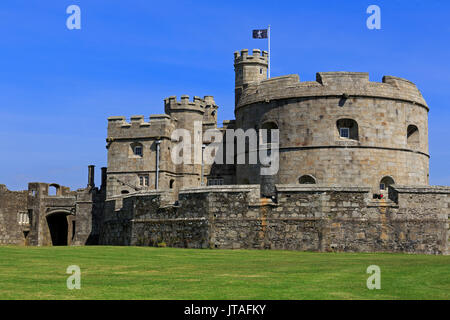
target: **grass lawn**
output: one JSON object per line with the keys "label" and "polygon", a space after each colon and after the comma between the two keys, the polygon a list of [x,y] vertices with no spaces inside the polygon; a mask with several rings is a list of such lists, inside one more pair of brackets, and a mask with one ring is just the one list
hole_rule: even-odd
{"label": "grass lawn", "polygon": [[[74,247],[22,247],[2,246],[0,250],[0,299],[284,299],[450,299],[450,256],[437,256],[378,253],[324,253],[260,250],[210,250],[140,247],[120,247],[98,246]],[[78,265],[81,269],[81,290],[68,290],[66,286],[67,275],[66,270],[69,265]],[[367,275],[366,270],[369,265],[378,265],[381,269],[381,290],[369,290],[366,286]]]}

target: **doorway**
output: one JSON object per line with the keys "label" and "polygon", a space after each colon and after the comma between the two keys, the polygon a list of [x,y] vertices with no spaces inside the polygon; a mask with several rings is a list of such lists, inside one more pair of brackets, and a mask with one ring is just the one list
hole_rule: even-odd
{"label": "doorway", "polygon": [[55,213],[47,216],[47,221],[50,233],[53,246],[66,246],[68,243],[68,228],[67,213]]}

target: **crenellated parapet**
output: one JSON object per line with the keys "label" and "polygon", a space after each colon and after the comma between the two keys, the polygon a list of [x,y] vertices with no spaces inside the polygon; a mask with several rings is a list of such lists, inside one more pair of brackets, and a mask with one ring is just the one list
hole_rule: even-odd
{"label": "crenellated parapet", "polygon": [[188,95],[181,95],[179,102],[175,96],[172,96],[164,100],[166,113],[178,121],[177,126],[188,129],[186,126],[192,127],[194,121],[202,121],[203,125],[209,128],[214,128],[217,124],[217,111],[218,107],[215,102],[213,96],[205,96],[201,98],[195,95],[191,101]]}
{"label": "crenellated parapet", "polygon": [[264,51],[259,50],[261,49],[253,49],[252,54],[249,55],[249,50],[247,49],[242,49],[244,50],[234,52],[234,62],[235,66],[239,64],[246,63],[266,64],[267,66],[268,62],[268,52],[264,50]]}
{"label": "crenellated parapet", "polygon": [[391,76],[384,76],[381,82],[373,82],[369,81],[369,74],[362,72],[320,72],[316,74],[316,81],[300,82],[298,75],[292,75],[284,76],[263,80],[257,83],[250,83],[241,94],[237,108],[254,103],[293,98],[336,97],[342,96],[346,98],[353,97],[360,97],[379,98],[409,102],[415,104],[422,106],[428,110],[427,104],[415,84],[405,79]]}
{"label": "crenellated parapet", "polygon": [[185,111],[190,112],[196,112],[204,114],[206,108],[213,108],[217,109],[218,108],[214,100],[213,96],[204,96],[203,99],[197,96],[193,97],[191,102],[189,95],[181,95],[179,102],[176,96],[171,96],[165,99],[164,100],[165,112],[169,115],[175,112],[181,112]]}
{"label": "crenellated parapet", "polygon": [[175,120],[166,114],[158,114],[149,116],[149,121],[145,121],[145,117],[142,115],[131,116],[128,122],[124,116],[114,116],[108,118],[108,141],[112,139],[133,139],[157,137],[164,137],[162,136],[170,137],[170,134],[174,127]]}

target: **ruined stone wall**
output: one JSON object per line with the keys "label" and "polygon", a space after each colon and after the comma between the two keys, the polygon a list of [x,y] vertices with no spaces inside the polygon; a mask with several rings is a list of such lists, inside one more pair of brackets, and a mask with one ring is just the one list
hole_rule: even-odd
{"label": "ruined stone wall", "polygon": [[97,245],[99,241],[99,236],[103,219],[106,192],[105,188],[100,188],[102,189],[88,187],[88,188],[77,190],[76,200],[74,206],[75,216],[74,218],[75,228],[72,241],[72,245]]}
{"label": "ruined stone wall", "polygon": [[130,195],[123,200],[123,207],[116,210],[114,201],[109,201],[108,218],[101,233],[101,244],[142,245],[165,245],[179,247],[209,248],[276,249],[322,251],[375,252],[399,252],[437,254],[448,254],[450,188],[446,187],[401,187],[395,186],[390,188],[390,199],[373,200],[369,188],[296,185],[277,185],[276,201],[259,197],[259,186],[221,186],[181,190],[177,204],[173,202],[168,193],[141,194]]}
{"label": "ruined stone wall", "polygon": [[22,245],[26,244],[24,232],[29,232],[29,225],[19,224],[19,213],[28,214],[27,207],[27,191],[11,191],[7,189],[5,185],[0,185],[0,245]]}
{"label": "ruined stone wall", "polygon": [[[89,187],[72,192],[68,187],[45,183],[29,183],[28,190],[16,192],[9,191],[4,185],[0,185],[0,244],[16,244],[40,246],[54,245],[55,232],[63,235],[57,239],[64,239],[65,245],[74,245],[97,244],[104,210],[105,190]],[[49,186],[57,186],[56,194],[49,195]],[[59,221],[59,225],[53,224],[48,219],[55,221],[55,217]],[[58,241],[57,245],[63,245]]]}

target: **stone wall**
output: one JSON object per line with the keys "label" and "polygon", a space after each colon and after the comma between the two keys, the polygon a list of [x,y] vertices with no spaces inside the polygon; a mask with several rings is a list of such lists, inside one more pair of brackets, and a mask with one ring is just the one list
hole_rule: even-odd
{"label": "stone wall", "polygon": [[27,207],[27,191],[11,191],[7,189],[5,185],[0,184],[0,245],[22,245],[26,244],[26,239],[25,235],[29,230],[29,224],[19,224],[19,214],[28,214]]}
{"label": "stone wall", "polygon": [[[107,196],[112,197],[126,192],[131,193],[140,191],[171,188],[177,190],[183,187],[201,185],[201,163],[190,163],[174,164],[171,159],[171,151],[179,141],[172,140],[172,134],[175,129],[187,129],[193,142],[195,137],[194,130],[203,130],[217,128],[217,106],[212,96],[205,96],[203,99],[195,96],[191,102],[189,96],[183,95],[178,102],[175,95],[164,100],[164,106],[165,114],[155,115],[150,115],[150,121],[145,121],[145,116],[132,116],[129,123],[124,116],[108,117],[108,128],[107,147],[108,151],[107,188]],[[157,146],[159,142],[158,189],[156,185],[157,167]],[[142,155],[136,155],[132,152],[135,146],[142,146]],[[210,167],[205,165],[204,172],[205,176],[209,173]],[[202,142],[200,137],[198,144],[200,151]],[[147,179],[142,185],[140,178]],[[197,121],[199,128],[193,126]]]}
{"label": "stone wall", "polygon": [[[113,199],[107,202],[106,216],[100,236],[100,243],[114,245],[165,245],[177,247],[204,248],[287,249],[291,250],[369,252],[399,252],[437,254],[448,254],[448,218],[450,210],[450,187],[406,187],[394,186],[390,188],[390,199],[372,200],[370,188],[317,186],[277,185],[276,199],[259,198],[259,187],[255,185],[245,186],[220,186],[181,190],[176,203],[167,191],[130,195],[122,199]],[[123,199],[123,206],[115,207]]]}
{"label": "stone wall", "polygon": [[[275,181],[279,184],[297,184],[302,175],[312,175],[319,184],[334,184],[344,186],[370,186],[374,192],[378,192],[381,179],[386,176],[392,177],[396,184],[407,185],[425,185],[429,183],[428,122],[428,107],[416,86],[407,80],[387,76],[383,78],[383,82],[370,82],[367,73],[345,72],[317,73],[317,82],[300,82],[297,75],[284,76],[253,83],[246,88],[239,103],[236,107],[236,127],[245,130],[262,127],[266,123],[274,123],[279,130],[279,148],[280,156],[279,169]],[[237,183],[260,183],[259,165],[236,165]],[[345,138],[340,137],[337,122],[343,119],[353,119],[357,124],[357,137]],[[416,139],[408,139],[408,129],[411,125],[418,128]]]}
{"label": "stone wall", "polygon": [[[103,219],[104,203],[106,191],[104,187],[100,189],[90,186],[73,192],[67,187],[45,183],[29,183],[28,190],[20,191],[9,191],[4,185],[0,185],[0,244],[10,244],[44,246],[53,245],[75,245],[98,244],[100,225]],[[56,186],[56,194],[49,195],[50,186]]]}

